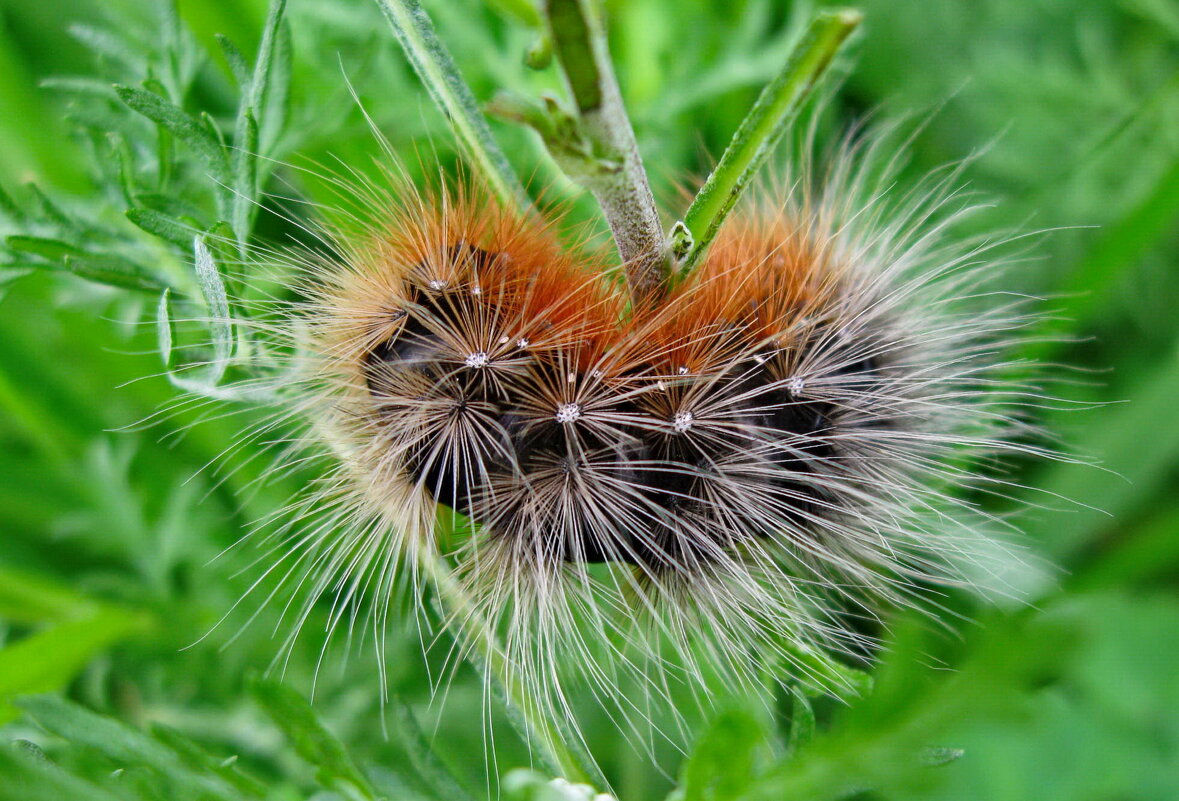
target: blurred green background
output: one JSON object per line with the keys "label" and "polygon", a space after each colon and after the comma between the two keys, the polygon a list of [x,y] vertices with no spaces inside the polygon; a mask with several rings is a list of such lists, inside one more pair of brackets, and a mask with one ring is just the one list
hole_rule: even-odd
{"label": "blurred green background", "polygon": [[[963,178],[991,206],[964,231],[1039,231],[1003,287],[1044,298],[1045,332],[1066,342],[1029,347],[1027,356],[1080,369],[1050,368],[1051,392],[1069,401],[1043,410],[1040,421],[1075,454],[1100,460],[1102,469],[1067,463],[1014,465],[1012,478],[1037,508],[1018,517],[1034,551],[1060,570],[1027,607],[992,609],[958,597],[949,603],[969,618],[952,637],[903,619],[883,656],[876,693],[846,709],[820,709],[822,732],[790,762],[763,757],[760,785],[698,797],[1124,801],[1179,798],[1179,7],[1169,0],[869,0],[863,29],[836,69],[843,82],[820,127],[830,134],[869,114],[924,121],[904,173],[909,181],[942,164],[970,157]],[[314,709],[344,746],[301,745],[249,677],[268,668],[279,646],[272,615],[233,638],[237,623],[207,633],[252,581],[248,553],[212,559],[284,500],[303,477],[258,487],[269,458],[265,443],[248,442],[224,459],[243,422],[220,407],[189,405],[155,419],[177,396],[159,372],[152,299],[28,266],[12,248],[0,250],[0,738],[0,799],[221,797],[189,774],[220,776],[242,796],[346,798],[353,768],[391,797],[458,798],[428,777],[435,758],[481,798],[488,777],[527,764],[527,755],[497,709],[494,761],[484,758],[480,681],[466,667],[457,671],[444,702],[431,691],[448,649],[441,642],[424,662],[413,619],[394,623],[387,646],[391,702],[383,707],[369,646],[332,651],[315,685]],[[93,120],[122,113],[108,86],[158,76],[164,38],[156,4],[130,0],[0,0],[0,185],[22,211],[3,209],[0,234],[35,233],[59,215],[77,219],[144,259],[180,259],[125,222],[126,196],[101,169],[121,152]],[[707,172],[812,6],[747,1],[619,0],[610,4],[612,49],[653,184],[669,215],[682,210],[677,187]],[[290,0],[291,112],[273,155],[367,168],[378,147],[343,83],[346,76],[395,150],[410,160],[429,150],[451,160],[446,127],[408,68],[375,4],[358,0]],[[504,86],[533,92],[554,81],[521,65],[533,37],[520,19],[523,0],[430,0],[424,3],[480,101]],[[180,0],[178,10],[193,36],[184,105],[231,131],[236,96],[213,34],[223,33],[252,55],[266,14],[265,0]],[[678,760],[670,751],[657,771],[602,719],[590,718],[586,737],[623,801],[662,798],[673,785]],[[94,720],[71,734],[50,700],[12,705],[19,696],[54,692],[157,739],[125,743]],[[319,619],[280,669],[287,687],[308,696],[319,657]],[[492,124],[520,173],[552,181],[551,171],[528,134]],[[316,189],[280,166],[266,187],[316,197]],[[919,758],[924,747],[963,749],[963,757],[936,768]],[[262,238],[284,234],[277,217],[258,224]],[[63,768],[29,759],[26,739]],[[147,155],[131,149],[133,180]]]}

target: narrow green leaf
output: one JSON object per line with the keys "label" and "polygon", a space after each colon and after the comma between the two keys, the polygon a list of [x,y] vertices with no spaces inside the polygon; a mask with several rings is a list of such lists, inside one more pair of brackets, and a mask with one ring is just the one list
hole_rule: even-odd
{"label": "narrow green leaf", "polygon": [[213,357],[208,374],[208,383],[215,386],[224,375],[229,365],[233,346],[233,328],[225,285],[216,263],[202,237],[198,236],[193,239],[194,258],[197,277],[210,319],[209,324],[212,337]]}
{"label": "narrow green leaf", "polygon": [[124,202],[131,204],[136,193],[134,163],[131,149],[123,135],[110,131],[107,135],[107,140],[115,157],[117,165],[117,175]]}
{"label": "narrow green leaf", "polygon": [[0,618],[15,622],[27,623],[55,621],[82,616],[94,611],[95,603],[66,586],[39,576],[27,574],[0,565]]}
{"label": "narrow green leaf", "polygon": [[259,126],[256,114],[260,109],[265,109],[275,51],[287,0],[271,0],[252,74],[243,86],[235,123],[232,164],[233,179],[229,215],[240,257],[246,256],[258,190],[258,162],[260,141]]}
{"label": "narrow green leaf", "polygon": [[186,249],[191,246],[195,230],[190,226],[162,212],[146,208],[132,208],[125,212],[128,219],[139,228],[164,240]]}
{"label": "narrow green leaf", "polygon": [[26,185],[34,199],[41,217],[63,229],[71,229],[75,227],[74,223],[45,193],[37,184],[31,183]]}
{"label": "narrow green leaf", "polygon": [[143,268],[120,257],[103,254],[83,254],[65,256],[64,264],[67,270],[82,278],[94,282],[122,288],[155,293],[163,290],[167,285],[160,278]]}
{"label": "narrow green leaf", "polygon": [[50,628],[22,638],[0,649],[0,721],[11,719],[18,713],[10,704],[15,696],[49,691],[61,688],[98,654],[143,626],[143,618],[130,612],[111,608],[103,608],[77,619],[59,623]]}
{"label": "narrow green leaf", "polygon": [[106,99],[110,97],[112,89],[110,83],[96,78],[80,77],[49,77],[41,80],[38,85],[42,88],[78,96],[96,97]]}
{"label": "narrow green leaf", "polygon": [[231,785],[240,793],[255,797],[265,797],[267,792],[266,786],[237,768],[236,760],[222,760],[209,753],[202,747],[171,727],[154,722],[150,729],[152,736],[175,753],[187,767],[198,773],[216,776]]}
{"label": "narrow green leaf", "polygon": [[340,782],[364,794],[365,798],[375,798],[375,791],[349,755],[341,742],[323,724],[309,704],[294,690],[272,681],[258,680],[251,683],[252,694],[273,721],[286,735],[302,758],[317,769],[328,786]]}
{"label": "narrow green leaf", "polygon": [[161,295],[157,310],[157,334],[158,350],[165,366],[170,366],[172,362],[172,353],[174,338],[174,330],[170,313],[169,290],[165,289]]}
{"label": "narrow green leaf", "polygon": [[682,767],[679,791],[683,801],[736,801],[755,779],[762,755],[765,750],[770,737],[765,721],[744,710],[729,710],[718,714],[694,745],[691,754]]}
{"label": "narrow green leaf", "polygon": [[529,202],[525,191],[492,135],[473,95],[450,55],[436,35],[432,22],[417,0],[377,0],[392,28],[407,58],[439,109],[444,114],[466,155],[496,197],[507,206],[526,207]]}
{"label": "narrow green leaf", "polygon": [[799,748],[810,742],[814,735],[816,728],[815,714],[806,693],[796,687],[791,689],[792,703],[791,724],[789,736],[789,747],[792,753],[796,752]]}
{"label": "narrow green leaf", "polygon": [[602,87],[603,81],[594,49],[590,29],[582,0],[545,0],[546,12],[550,19],[550,29],[554,51],[558,56],[578,110],[583,114],[598,110],[602,103]]}
{"label": "narrow green leaf", "polygon": [[241,256],[245,256],[255,210],[258,191],[257,170],[259,139],[259,129],[252,109],[246,107],[239,136],[235,143],[234,162],[234,192],[231,206],[232,226]]}
{"label": "narrow green leaf", "polygon": [[0,776],[5,777],[0,783],[0,801],[104,801],[128,801],[106,790],[68,773],[45,758],[43,754],[35,754],[22,745],[0,744]]}
{"label": "narrow green leaf", "polygon": [[109,31],[82,24],[73,24],[68,27],[69,34],[76,40],[87,47],[97,55],[110,59],[126,67],[137,68],[142,61],[142,57],[131,49],[122,38]]}
{"label": "narrow green leaf", "polygon": [[22,235],[14,235],[6,238],[5,242],[10,249],[17,252],[38,256],[56,262],[63,262],[68,255],[76,254],[81,252],[78,248],[63,241],[55,239]]}
{"label": "narrow green leaf", "polygon": [[271,73],[279,32],[286,6],[286,0],[272,0],[269,7],[248,93],[243,93],[242,110],[263,108],[270,86]]}
{"label": "narrow green leaf", "polygon": [[162,291],[166,284],[147,270],[118,256],[88,253],[63,241],[48,238],[25,236],[12,236],[5,240],[10,249],[22,253],[38,256],[51,262],[47,264],[28,264],[44,268],[55,268],[59,265],[82,278],[99,283],[142,291]]}
{"label": "narrow green leaf", "polygon": [[220,34],[215,34],[215,38],[222,51],[230,68],[231,72],[241,91],[245,92],[249,85],[251,73],[247,62],[244,56],[234,43],[227,36]]}
{"label": "narrow green leaf", "polygon": [[174,790],[181,789],[187,794],[234,801],[240,799],[240,793],[220,777],[199,773],[190,769],[174,750],[150,735],[112,718],[97,714],[77,704],[53,695],[36,695],[18,699],[16,704],[42,727],[75,745],[94,749],[126,768],[137,767],[149,768],[172,785]]}
{"label": "narrow green leaf", "polygon": [[[157,211],[181,221],[186,225],[191,225],[195,228],[205,227],[199,223],[202,213],[200,209],[181,198],[157,193],[142,193],[135,196],[135,205]],[[184,247],[186,251],[191,245],[191,236],[185,240]],[[195,221],[190,223],[186,220]]]}
{"label": "narrow green leaf", "polygon": [[440,798],[445,798],[449,801],[474,801],[472,794],[463,787],[454,776],[438,758],[433,747],[424,734],[413,711],[405,701],[399,698],[394,698],[392,707],[398,723],[398,729],[414,767],[421,777]]}
{"label": "narrow green leaf", "polygon": [[265,139],[260,134],[260,146],[263,152],[269,154],[285,130],[290,116],[290,92],[293,56],[293,44],[289,25],[285,21],[279,26],[262,107],[265,111]]}
{"label": "narrow green leaf", "polygon": [[228,152],[228,144],[220,128],[210,114],[206,111],[202,110],[197,118],[198,122],[204,129],[207,135],[214,140],[218,144],[220,151],[225,157],[227,165],[231,161],[230,157],[226,155]]}
{"label": "narrow green leaf", "polygon": [[161,97],[147,90],[120,85],[115,87],[115,91],[123,102],[131,108],[154,122],[188,145],[208,167],[212,177],[225,182],[228,174],[228,166],[224,149],[221,142],[209,129],[207,124],[193,117]]}
{"label": "narrow green leaf", "polygon": [[22,209],[18,206],[9,194],[0,186],[0,219],[7,219],[12,222],[17,223],[23,222],[26,216]]}

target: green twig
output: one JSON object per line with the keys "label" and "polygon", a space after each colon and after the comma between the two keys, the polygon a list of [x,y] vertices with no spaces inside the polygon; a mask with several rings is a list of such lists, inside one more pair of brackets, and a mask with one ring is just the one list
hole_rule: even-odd
{"label": "green twig", "polygon": [[821,11],[812,21],[781,72],[767,85],[731,140],[721,159],[693,201],[682,222],[677,223],[670,236],[672,251],[683,260],[676,279],[685,277],[703,254],[752,178],[772,153],[800,108],[845,40],[861,21],[863,15],[857,10]]}
{"label": "green twig", "polygon": [[468,85],[463,80],[457,66],[438,38],[428,16],[416,0],[376,0],[390,23],[406,56],[438,107],[446,117],[466,156],[498,200],[508,207],[527,207],[529,203],[527,194],[492,135]]}
{"label": "green twig", "polygon": [[631,125],[612,69],[605,32],[590,0],[547,0],[544,10],[554,54],[560,64],[576,107],[575,139],[589,144],[583,158],[568,158],[567,153],[553,152],[563,169],[594,194],[602,208],[621,255],[632,294],[639,298],[657,293],[665,286],[670,266],[657,208],[643,167]]}
{"label": "green twig", "polygon": [[539,755],[566,780],[577,783],[589,782],[588,772],[565,743],[556,724],[545,716],[540,706],[531,698],[529,690],[513,672],[496,634],[493,624],[476,605],[455,577],[445,559],[429,545],[423,545],[417,552],[417,566],[436,589],[445,612],[458,628],[463,640],[476,650],[470,661],[482,664],[501,690],[510,713],[519,714],[528,741],[540,751]]}

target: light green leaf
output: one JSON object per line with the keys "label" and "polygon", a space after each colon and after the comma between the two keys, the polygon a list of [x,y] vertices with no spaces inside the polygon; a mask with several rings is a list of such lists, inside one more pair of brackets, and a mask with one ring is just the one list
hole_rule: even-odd
{"label": "light green leaf", "polygon": [[141,629],[145,623],[143,618],[128,611],[111,608],[102,608],[78,619],[66,621],[18,640],[0,650],[0,721],[16,717],[16,710],[10,705],[15,696],[59,689],[72,679],[90,660],[116,642]]}
{"label": "light green leaf", "polygon": [[63,620],[92,612],[96,606],[93,601],[77,593],[68,587],[45,578],[0,566],[0,617],[15,622],[27,623]]}
{"label": "light green leaf", "polygon": [[[264,27],[258,53],[252,73],[247,77],[245,73],[245,63],[239,51],[226,40],[222,44],[241,85],[241,95],[234,130],[234,150],[231,161],[233,177],[229,216],[240,256],[245,257],[255,211],[258,192],[258,163],[260,143],[260,126],[256,115],[259,110],[266,110],[275,53],[280,37],[279,33],[287,0],[272,0]],[[288,71],[282,80],[290,80]]]}
{"label": "light green leaf", "polygon": [[269,89],[279,32],[286,6],[286,0],[272,0],[268,12],[250,85],[249,92],[243,93],[242,109],[255,109],[263,107]]}
{"label": "light green leaf", "polygon": [[195,232],[192,227],[166,214],[152,209],[142,208],[133,208],[126,211],[127,218],[135,225],[145,231],[174,244],[186,249],[191,246],[193,236]]}
{"label": "light green leaf", "polygon": [[241,794],[221,777],[194,772],[184,762],[176,751],[148,734],[112,718],[97,714],[77,704],[53,695],[37,695],[19,699],[16,703],[30,717],[45,729],[75,745],[94,749],[125,768],[138,767],[149,768],[172,785],[174,791],[181,790],[186,793],[228,801],[239,801]]}
{"label": "light green leaf", "polygon": [[4,780],[0,782],[0,801],[106,801],[127,801],[102,788],[66,772],[45,758],[43,754],[35,753],[21,745],[4,743],[0,748],[0,774]]}
{"label": "light green leaf", "polygon": [[125,86],[116,86],[115,91],[124,103],[189,145],[208,167],[213,178],[226,184],[229,171],[225,152],[221,143],[205,123],[193,117],[158,95],[144,89]]}
{"label": "light green leaf", "polygon": [[172,351],[174,339],[174,329],[169,309],[169,290],[165,289],[161,295],[157,310],[157,334],[158,350],[165,366],[170,366],[172,361]]}
{"label": "light green leaf", "polygon": [[60,266],[87,280],[128,289],[156,292],[163,290],[166,285],[160,278],[143,268],[121,257],[104,254],[89,253],[63,241],[49,238],[26,236],[13,236],[5,239],[9,248],[18,252],[38,256],[49,261],[43,264],[31,262],[26,265],[52,269]]}
{"label": "light green leaf", "polygon": [[224,375],[229,365],[232,354],[233,342],[233,328],[224,281],[208,247],[201,236],[193,237],[193,243],[196,273],[209,315],[213,349],[213,357],[208,373],[207,380],[210,385],[216,385]]}
{"label": "light green leaf", "polygon": [[403,699],[394,698],[392,707],[398,723],[398,731],[402,738],[414,767],[420,776],[440,797],[444,797],[451,801],[473,801],[473,797],[466,789],[462,787],[454,776],[439,759],[420,726],[412,709]]}
{"label": "light green leaf", "polygon": [[236,759],[225,760],[217,758],[193,741],[179,732],[162,724],[156,723],[151,726],[151,734],[160,742],[176,753],[187,767],[198,773],[206,774],[217,777],[232,785],[238,792],[255,797],[265,797],[267,788],[252,777],[245,774],[237,768]]}
{"label": "light green leaf", "polygon": [[292,53],[293,47],[289,25],[284,22],[278,28],[274,52],[265,91],[262,99],[266,122],[265,139],[259,139],[263,151],[269,154],[275,143],[285,129],[290,116],[290,91],[292,68]]}
{"label": "light green leaf", "polygon": [[284,732],[300,756],[311,765],[316,767],[323,783],[327,786],[343,785],[347,788],[362,793],[365,798],[376,798],[375,790],[354,762],[339,739],[326,728],[310,705],[294,690],[272,681],[258,680],[251,684],[252,694],[275,724]]}
{"label": "light green leaf", "polygon": [[769,731],[765,721],[744,710],[733,709],[720,713],[694,744],[692,752],[681,770],[681,778],[679,790],[682,801],[736,801],[753,781],[762,756],[770,740]]}
{"label": "light green leaf", "polygon": [[5,241],[8,247],[14,251],[37,256],[62,264],[66,256],[76,254],[81,252],[78,248],[63,241],[44,237],[15,235],[7,237]]}
{"label": "light green leaf", "polygon": [[239,49],[227,36],[220,34],[215,34],[215,38],[224,55],[236,82],[241,90],[245,91],[249,84],[251,75],[247,61]]}
{"label": "light green leaf", "polygon": [[791,723],[789,737],[789,746],[792,753],[809,743],[815,734],[816,724],[815,715],[811,704],[805,693],[800,688],[793,688],[791,692],[792,702]]}
{"label": "light green leaf", "polygon": [[924,749],[919,756],[920,761],[924,764],[933,767],[938,767],[946,765],[959,759],[965,755],[965,750],[958,748],[932,746]]}
{"label": "light green leaf", "polygon": [[110,31],[82,24],[74,24],[69,26],[68,31],[71,36],[99,56],[111,59],[127,67],[136,68],[142,60],[142,56],[130,48],[125,40]]}
{"label": "light green leaf", "polygon": [[612,796],[602,793],[597,793],[592,786],[585,784],[571,783],[563,779],[551,779],[535,771],[524,769],[516,769],[503,776],[502,785],[505,801],[615,801]]}
{"label": "light green leaf", "polygon": [[231,205],[232,227],[242,255],[245,256],[245,246],[248,240],[256,207],[258,188],[257,170],[259,139],[259,129],[252,107],[243,109],[243,114],[234,151],[234,192]]}

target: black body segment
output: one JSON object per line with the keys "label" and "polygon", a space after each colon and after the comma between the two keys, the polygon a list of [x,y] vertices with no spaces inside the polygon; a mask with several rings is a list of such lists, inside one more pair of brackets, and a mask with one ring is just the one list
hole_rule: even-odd
{"label": "black body segment", "polygon": [[[632,562],[649,568],[708,560],[743,539],[766,535],[771,525],[802,533],[833,504],[815,475],[839,461],[837,431],[843,411],[833,400],[808,398],[800,383],[785,376],[776,352],[752,349],[716,376],[670,375],[653,365],[631,366],[626,376],[601,379],[570,371],[545,352],[514,359],[512,374],[496,378],[497,363],[455,351],[454,337],[444,334],[461,319],[495,319],[496,293],[415,279],[404,307],[392,312],[403,320],[397,334],[369,352],[362,367],[376,415],[419,414],[418,409],[429,409],[400,455],[407,475],[442,503],[488,527],[490,536],[545,538],[531,546],[571,562]],[[848,359],[833,375],[846,378],[863,394],[881,377],[877,358]],[[584,409],[575,402],[546,406],[537,399],[560,396],[562,379],[570,386],[591,386],[595,405]],[[493,269],[498,256],[459,242],[451,256],[476,259],[477,272]],[[749,497],[766,497],[764,509],[735,513],[728,499],[736,486]],[[614,508],[603,508],[603,498],[615,498]]]}

